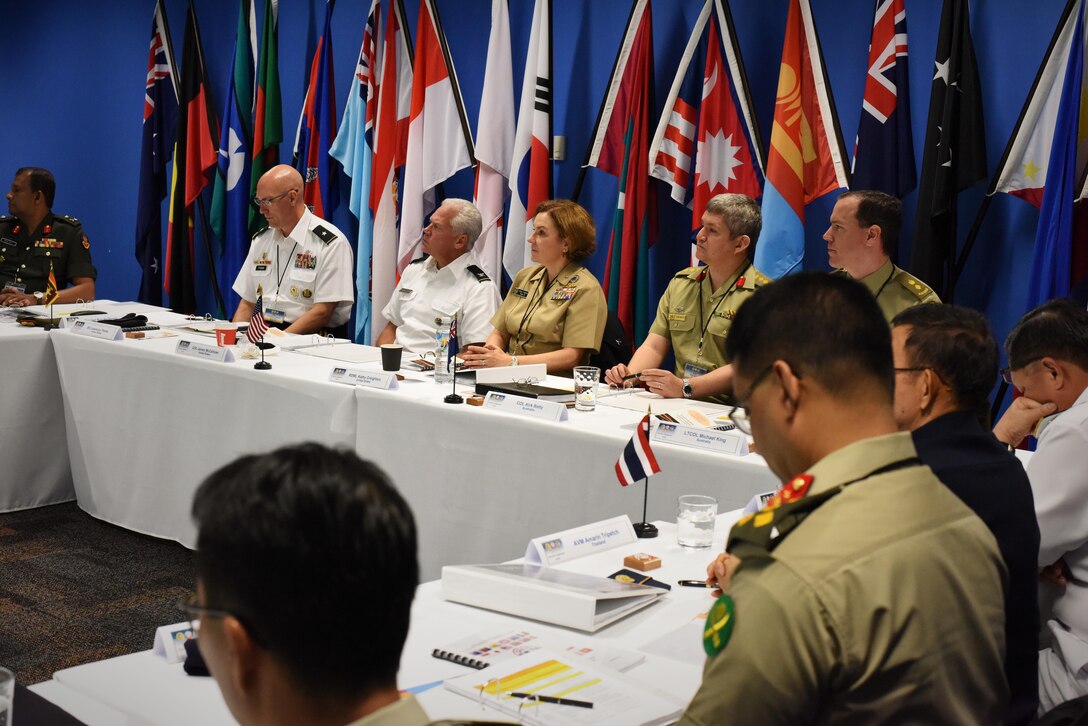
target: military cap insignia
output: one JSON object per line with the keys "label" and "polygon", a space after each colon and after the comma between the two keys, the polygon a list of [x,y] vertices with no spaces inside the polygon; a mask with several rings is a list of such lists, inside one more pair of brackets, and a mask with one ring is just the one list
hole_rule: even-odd
{"label": "military cap insignia", "polygon": [[703,638],[704,649],[708,657],[714,657],[724,649],[730,638],[736,621],[736,610],[735,603],[729,595],[723,594],[713,605],[707,615]]}
{"label": "military cap insignia", "polygon": [[482,283],[490,281],[490,278],[485,271],[476,265],[466,265],[466,270],[475,276],[478,282]]}
{"label": "military cap insignia", "polygon": [[316,235],[327,245],[336,239],[336,235],[325,227],[318,225],[313,228],[312,232]]}

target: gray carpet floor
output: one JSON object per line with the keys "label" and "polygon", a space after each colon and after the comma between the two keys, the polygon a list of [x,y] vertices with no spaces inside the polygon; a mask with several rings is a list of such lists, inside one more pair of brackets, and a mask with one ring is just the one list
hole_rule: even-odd
{"label": "gray carpet floor", "polygon": [[25,686],[49,679],[56,670],[100,659],[152,648],[155,628],[185,619],[176,604],[194,588],[193,553],[179,544],[142,535],[100,521],[79,510],[75,502],[0,515],[0,664],[15,672],[17,681]]}

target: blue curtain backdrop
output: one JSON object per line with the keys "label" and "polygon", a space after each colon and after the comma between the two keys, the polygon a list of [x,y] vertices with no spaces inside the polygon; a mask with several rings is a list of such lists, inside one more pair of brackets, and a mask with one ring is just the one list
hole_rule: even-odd
{"label": "blue curtain backdrop", "polygon": [[[115,0],[103,3],[62,0],[34,3],[0,0],[5,31],[0,50],[0,184],[7,184],[17,167],[34,164],[52,169],[58,180],[55,211],[80,218],[91,240],[101,299],[125,300],[137,296],[140,272],[133,253],[142,113],[152,0]],[[554,0],[554,134],[566,136],[567,159],[554,164],[557,196],[571,195],[630,7],[630,0]],[[1065,1],[976,0],[970,10],[983,94],[990,173],[1002,153]],[[1037,212],[1024,201],[997,195],[957,293],[957,302],[986,311],[1000,341],[1024,309]],[[864,84],[874,0],[811,0],[847,150],[852,156]],[[764,140],[769,138],[788,0],[733,0],[731,5]],[[280,0],[279,59],[284,108],[282,159],[288,162],[305,89],[311,33],[322,21],[325,0]],[[472,126],[476,126],[492,0],[437,0]],[[911,106],[916,160],[921,161],[941,0],[906,0],[910,50]],[[656,97],[659,113],[702,0],[652,0],[655,27]],[[195,0],[212,90],[212,106],[219,114],[226,91],[238,9],[232,0]],[[688,258],[689,214],[660,191],[661,235],[651,254],[654,297]],[[337,0],[333,21],[338,120],[350,85],[370,0]],[[598,222],[598,252],[588,263],[598,276],[602,274],[616,192],[615,178],[591,169],[580,199]],[[827,268],[822,236],[835,194],[808,206],[806,268]],[[518,94],[533,6],[532,0],[510,0],[515,87]],[[175,52],[180,52],[186,0],[166,0]],[[961,238],[969,226],[987,185],[981,184],[961,197]],[[197,274],[202,312],[215,309],[201,246]],[[445,186],[448,195],[471,198],[473,173],[466,169]],[[900,260],[908,260],[915,205],[914,192],[905,199],[905,225]],[[356,228],[345,202],[332,220],[350,235]],[[419,2],[405,0],[409,23],[414,30]]]}

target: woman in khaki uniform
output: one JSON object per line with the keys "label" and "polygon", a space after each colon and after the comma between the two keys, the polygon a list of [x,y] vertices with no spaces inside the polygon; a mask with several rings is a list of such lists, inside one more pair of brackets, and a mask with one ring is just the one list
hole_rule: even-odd
{"label": "woman in khaki uniform", "polygon": [[468,366],[475,368],[537,363],[545,363],[549,373],[566,372],[586,361],[590,352],[599,350],[607,317],[607,303],[597,279],[580,263],[595,251],[595,225],[590,215],[580,205],[568,200],[549,200],[538,206],[534,219],[534,231],[530,238],[531,260],[536,264],[520,271],[515,277],[509,292],[491,321],[494,329],[484,346],[469,346],[463,356]]}

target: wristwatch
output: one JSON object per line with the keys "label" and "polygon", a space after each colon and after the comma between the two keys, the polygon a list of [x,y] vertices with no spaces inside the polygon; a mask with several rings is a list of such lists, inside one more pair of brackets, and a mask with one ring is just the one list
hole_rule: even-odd
{"label": "wristwatch", "polygon": [[42,292],[33,292],[32,294],[40,303],[44,298],[44,293]]}
{"label": "wristwatch", "polygon": [[693,391],[689,379],[684,378],[686,379],[682,379],[683,385],[682,392],[683,390],[683,397],[686,399],[691,399],[693,396]]}
{"label": "wristwatch", "polygon": [[510,365],[513,366],[517,366],[518,364],[518,359],[517,355],[512,354],[510,358]]}

